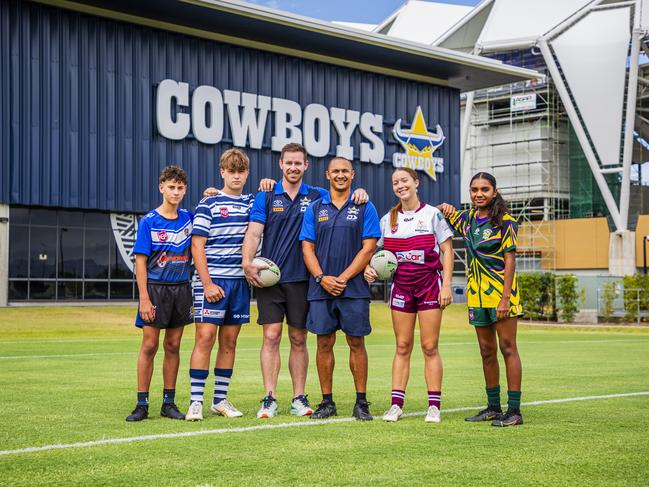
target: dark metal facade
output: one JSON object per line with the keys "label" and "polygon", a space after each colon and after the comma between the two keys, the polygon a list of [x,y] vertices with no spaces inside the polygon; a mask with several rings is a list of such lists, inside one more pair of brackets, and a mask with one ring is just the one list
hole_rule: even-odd
{"label": "dark metal facade", "polygon": [[[422,173],[420,193],[425,201],[459,203],[460,179],[459,150],[460,128],[459,94],[457,90],[279,55],[31,3],[0,2],[0,201],[5,204],[143,212],[158,204],[157,176],[161,168],[170,163],[182,165],[190,176],[190,190],[183,205],[193,207],[205,186],[219,186],[218,156],[232,144],[227,119],[222,143],[208,146],[192,139],[170,141],[157,134],[155,124],[155,92],[157,83],[168,78],[189,83],[192,90],[201,85],[291,99],[305,107],[309,102],[384,115],[383,137],[387,153],[383,164],[356,163],[356,185],[366,188],[382,214],[395,200],[391,190],[392,154],[401,149],[391,135],[392,126],[399,117],[407,128],[420,104],[430,130],[440,123],[448,140],[434,154],[445,159],[445,172],[434,182]],[[250,150],[251,174],[247,189],[253,192],[260,177],[280,177],[277,161],[279,154],[270,150],[274,119],[269,115],[262,150]],[[325,158],[313,159],[306,180],[323,186]],[[361,139],[357,128],[352,141],[357,156]],[[330,154],[334,155],[337,138],[332,130]]]}

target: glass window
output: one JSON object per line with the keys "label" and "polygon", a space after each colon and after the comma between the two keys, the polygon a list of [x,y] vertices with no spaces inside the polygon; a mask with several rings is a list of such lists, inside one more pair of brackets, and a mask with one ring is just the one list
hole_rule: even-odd
{"label": "glass window", "polygon": [[85,282],[85,300],[103,300],[107,299],[108,293],[108,282]]}
{"label": "glass window", "polygon": [[58,274],[59,278],[83,278],[83,229],[77,228],[60,227],[58,231],[60,242],[59,247]]}
{"label": "glass window", "polygon": [[55,227],[38,227],[32,226],[30,237],[30,277],[47,278],[54,278],[56,274],[57,231]]}
{"label": "glass window", "polygon": [[58,300],[80,300],[83,298],[82,293],[83,283],[80,281],[59,281],[58,286]]}
{"label": "glass window", "polygon": [[9,253],[9,277],[28,277],[29,249],[29,231],[28,227],[10,225],[9,234],[10,232]]}
{"label": "glass window", "polygon": [[85,226],[89,227],[110,228],[109,214],[107,213],[89,212],[85,214]]}
{"label": "glass window", "polygon": [[111,281],[110,286],[110,299],[114,299],[133,300],[133,282],[127,282]]}
{"label": "glass window", "polygon": [[74,211],[58,210],[58,224],[65,227],[70,226],[74,226],[79,227],[83,226],[83,219],[84,213],[80,211]]}
{"label": "glass window", "polygon": [[39,281],[32,280],[30,283],[30,291],[29,300],[55,300],[56,284],[54,281]]}
{"label": "glass window", "polygon": [[31,217],[31,225],[45,225],[56,226],[56,210],[42,209],[31,209],[30,213]]}
{"label": "glass window", "polygon": [[115,278],[128,279],[132,278],[133,273],[125,261],[123,255],[120,251],[113,234],[111,231],[110,258],[110,273],[111,279]]}
{"label": "glass window", "polygon": [[8,298],[10,301],[15,300],[26,300],[28,296],[28,281],[14,281],[10,280],[9,283]]}
{"label": "glass window", "polygon": [[10,224],[29,224],[29,208],[24,208],[10,207]]}
{"label": "glass window", "polygon": [[108,227],[102,230],[98,229],[85,229],[85,278],[108,278],[108,272],[109,234]]}

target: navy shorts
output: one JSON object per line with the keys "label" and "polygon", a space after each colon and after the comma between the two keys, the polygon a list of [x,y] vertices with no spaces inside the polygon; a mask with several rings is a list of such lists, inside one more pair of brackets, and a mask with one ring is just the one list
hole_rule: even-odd
{"label": "navy shorts", "polygon": [[335,332],[340,329],[346,334],[352,336],[368,336],[371,332],[371,327],[369,319],[370,298],[336,298],[334,299],[327,299],[310,301],[310,307],[307,322],[307,329],[311,332],[317,335],[328,335]]}
{"label": "navy shorts", "polygon": [[151,326],[160,329],[175,328],[184,326],[193,322],[192,309],[192,291],[190,282],[174,284],[161,284],[148,282],[147,287],[149,297],[155,309],[155,317],[153,322],[146,322],[140,317],[139,306],[135,322],[135,326],[141,328],[145,326]]}
{"label": "navy shorts", "polygon": [[250,319],[250,289],[246,279],[226,279],[212,278],[212,281],[224,290],[225,296],[217,302],[211,303],[204,299],[204,292],[201,284],[195,285],[194,292],[194,321],[197,323],[210,323],[216,325],[236,325],[249,323]]}

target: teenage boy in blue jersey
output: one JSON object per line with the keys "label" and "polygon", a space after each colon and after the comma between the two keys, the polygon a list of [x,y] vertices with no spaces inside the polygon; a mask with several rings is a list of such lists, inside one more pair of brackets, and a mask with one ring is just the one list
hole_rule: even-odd
{"label": "teenage boy in blue jersey", "polygon": [[[326,189],[311,186],[303,182],[304,175],[309,165],[306,149],[299,143],[289,143],[282,148],[279,163],[283,178],[271,191],[258,193],[254,202],[243,246],[243,269],[249,282],[259,288],[256,293],[259,314],[258,323],[263,326],[263,340],[260,356],[263,383],[266,394],[257,413],[257,418],[271,418],[277,414],[276,388],[281,362],[279,347],[281,341],[283,322],[286,317],[290,342],[289,368],[293,389],[290,413],[299,416],[307,416],[313,413],[305,392],[308,359],[306,322],[308,311],[307,293],[309,276],[303,260],[299,235],[306,208],[314,201],[329,193]],[[252,263],[263,235],[261,255],[275,262],[281,270],[281,281],[275,286],[264,288],[258,274],[259,269]],[[368,199],[365,191],[359,188],[351,198],[358,203],[365,203]],[[263,180],[261,186],[265,189],[269,180]]]}
{"label": "teenage boy in blue jersey", "polygon": [[179,364],[179,350],[184,326],[192,322],[192,291],[190,283],[191,265],[191,254],[192,215],[189,211],[178,208],[187,190],[187,177],[185,172],[177,166],[168,166],[161,173],[159,179],[159,189],[163,199],[162,204],[141,219],[134,251],[136,258],[136,277],[139,293],[139,307],[135,325],[142,329],[143,335],[137,366],[138,391],[136,407],[126,421],[140,421],[148,417],[148,394],[153,371],[154,358],[158,348],[160,329],[165,329],[164,342],[163,379],[164,385],[161,415],[173,419],[185,419],[174,403],[176,382]]}
{"label": "teenage boy in blue jersey", "polygon": [[306,328],[317,336],[317,353],[316,360],[323,399],[311,417],[315,419],[323,419],[338,414],[332,394],[332,383],[334,364],[333,346],[336,340],[336,331],[340,328],[345,334],[350,350],[350,366],[356,390],[356,400],[352,416],[360,420],[372,420],[366,396],[368,362],[364,339],[372,331],[369,319],[370,293],[369,284],[363,279],[363,270],[370,260],[376,248],[376,243],[381,234],[377,211],[371,202],[361,205],[354,204],[350,197],[351,184],[355,174],[351,161],[338,156],[330,161],[325,175],[330,183],[330,192],[306,210],[300,236],[305,264],[311,275],[308,292],[310,307]]}

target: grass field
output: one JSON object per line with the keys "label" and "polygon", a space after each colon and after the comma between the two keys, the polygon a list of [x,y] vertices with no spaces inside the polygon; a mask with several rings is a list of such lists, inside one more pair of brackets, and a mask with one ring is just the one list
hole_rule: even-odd
{"label": "grass field", "polygon": [[[229,399],[246,414],[243,418],[232,419],[210,416],[200,423],[173,421],[158,417],[162,385],[159,366],[151,388],[151,419],[140,423],[127,423],[123,420],[133,407],[135,396],[135,367],[140,334],[132,325],[134,308],[13,308],[0,310],[0,388],[2,396],[0,431],[0,485],[322,485],[415,484],[512,485],[647,485],[649,478],[649,329],[565,329],[519,326],[519,343],[524,369],[523,402],[584,398],[588,399],[523,406],[525,426],[501,429],[463,422],[464,408],[477,409],[485,402],[480,359],[473,331],[466,322],[466,308],[455,304],[445,313],[440,348],[444,360],[443,419],[440,425],[424,424],[422,415],[412,415],[392,425],[379,421],[364,423],[348,421],[354,398],[344,339],[338,342],[334,390],[340,421],[325,424],[288,415],[290,393],[285,342],[279,393],[281,416],[262,422],[253,417],[263,393],[258,362],[260,328],[251,324],[242,332]],[[380,415],[389,407],[390,371],[394,343],[386,305],[375,304],[372,309],[373,334],[367,340],[370,365],[368,395],[374,415]],[[427,407],[421,353],[415,349],[405,408],[408,413],[422,413]],[[193,342],[193,327],[186,328],[176,400],[184,411],[188,400],[188,361]],[[307,390],[315,404],[320,398],[313,352]],[[602,398],[590,397],[640,392],[648,394]],[[50,446],[92,442],[63,449]],[[279,427],[259,429],[259,424]],[[161,439],[149,436],[170,433]]]}

